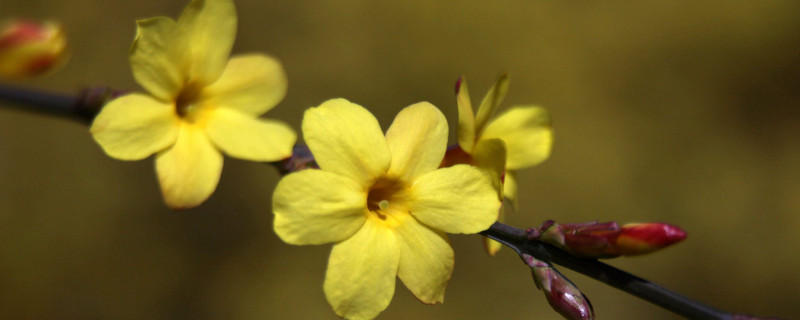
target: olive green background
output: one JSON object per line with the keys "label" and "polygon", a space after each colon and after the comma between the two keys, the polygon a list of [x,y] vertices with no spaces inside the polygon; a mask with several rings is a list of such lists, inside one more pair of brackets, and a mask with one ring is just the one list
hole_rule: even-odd
{"label": "olive green background", "polygon": [[[461,75],[467,76],[474,100],[479,99],[502,70],[511,74],[511,89],[504,105],[535,104],[547,107],[553,115],[556,140],[551,158],[541,165],[520,172],[520,211],[507,217],[517,227],[534,226],[547,219],[569,222],[593,220],[660,221],[681,225],[690,234],[685,242],[653,256],[617,259],[608,262],[723,310],[800,319],[800,97],[800,2],[756,1],[553,2],[525,1],[238,1],[239,31],[234,53],[266,52],[282,60],[290,81],[288,95],[267,117],[283,119],[298,129],[304,109],[341,96],[369,108],[386,128],[400,108],[424,100],[440,107],[450,122],[453,143],[457,115],[452,84]],[[173,213],[162,204],[151,160],[124,163],[105,156],[83,124],[4,108],[0,110],[0,319],[336,319],[321,290],[330,245],[297,247],[282,243],[272,231],[271,194],[279,176],[271,166],[227,158],[217,192],[199,208]],[[135,31],[134,19],[163,15],[177,17],[188,1],[2,0],[0,15],[58,19],[66,26],[73,57],[61,72],[44,78],[14,84],[68,93],[96,85],[139,91],[127,63],[127,51]],[[549,307],[518,258],[507,248],[491,259],[482,250],[478,236],[451,236],[457,262],[443,305],[423,306],[398,282],[394,299],[380,319],[561,319]],[[673,314],[580,275],[565,271],[591,299],[599,319],[678,319]]]}

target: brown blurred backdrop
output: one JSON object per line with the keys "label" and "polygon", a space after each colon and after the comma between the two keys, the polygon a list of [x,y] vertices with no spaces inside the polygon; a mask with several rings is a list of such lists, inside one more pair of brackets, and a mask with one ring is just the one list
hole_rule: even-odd
{"label": "brown blurred backdrop", "polygon": [[[266,52],[281,59],[289,76],[289,95],[267,116],[286,120],[298,129],[304,109],[334,97],[344,97],[369,108],[386,127],[401,108],[424,99],[441,108],[453,125],[457,117],[452,85],[459,75],[467,76],[474,99],[479,99],[501,70],[510,72],[512,85],[504,106],[533,103],[550,109],[557,137],[552,157],[542,165],[521,172],[521,210],[507,219],[518,227],[537,225],[546,219],[574,220],[663,221],[683,226],[691,236],[683,243],[654,256],[614,260],[610,263],[719,308],[744,313],[800,318],[800,136],[800,3],[769,1],[635,2],[429,1],[273,1],[237,0],[240,24],[235,52]],[[151,160],[124,163],[105,156],[82,124],[0,108],[0,319],[336,319],[321,290],[330,245],[297,247],[283,244],[271,230],[270,195],[279,177],[270,166],[227,158],[217,192],[201,208],[173,213],[162,204]],[[69,93],[88,86],[106,85],[138,91],[127,62],[127,51],[135,31],[134,19],[162,15],[176,17],[189,1],[3,0],[0,6],[1,17],[55,18],[65,24],[72,45],[72,59],[60,73],[20,85]],[[392,303],[380,319],[559,319],[533,285],[527,270],[508,249],[489,259],[476,236],[452,236],[457,264],[443,305],[423,306],[399,283]],[[678,319],[674,315],[588,278],[566,272],[590,298],[600,319]]]}

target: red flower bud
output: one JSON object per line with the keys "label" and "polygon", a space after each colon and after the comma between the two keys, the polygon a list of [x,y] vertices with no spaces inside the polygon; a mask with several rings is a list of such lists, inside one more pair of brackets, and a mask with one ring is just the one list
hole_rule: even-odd
{"label": "red flower bud", "polygon": [[687,234],[685,231],[676,226],[662,223],[635,223],[623,225],[621,234],[617,237],[615,246],[616,254],[623,255],[636,255],[649,253],[681,241],[686,238]]}
{"label": "red flower bud", "polygon": [[40,75],[49,71],[60,65],[65,56],[67,43],[61,26],[52,22],[41,23],[23,20],[17,20],[5,24],[0,30],[0,78],[21,78]]}
{"label": "red flower bud", "polygon": [[541,226],[539,240],[550,243],[570,252],[575,255],[596,258],[609,258],[624,255],[636,255],[645,254],[669,246],[682,240],[686,237],[686,232],[676,226],[659,223],[648,223],[628,224],[621,227],[615,222],[600,223],[596,222],[569,224],[560,224],[553,221],[547,221]]}

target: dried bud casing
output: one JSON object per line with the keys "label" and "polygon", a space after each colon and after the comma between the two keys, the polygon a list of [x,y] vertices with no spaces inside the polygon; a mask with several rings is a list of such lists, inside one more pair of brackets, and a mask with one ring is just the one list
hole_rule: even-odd
{"label": "dried bud casing", "polygon": [[320,169],[314,157],[307,145],[296,144],[293,148],[293,151],[291,156],[277,163],[279,169],[284,174],[295,172],[307,169]]}
{"label": "dried bud casing", "polygon": [[17,20],[6,23],[0,30],[0,78],[23,78],[41,75],[53,70],[62,64],[66,57],[67,42],[62,28],[59,24],[52,22],[38,22],[23,20]]}

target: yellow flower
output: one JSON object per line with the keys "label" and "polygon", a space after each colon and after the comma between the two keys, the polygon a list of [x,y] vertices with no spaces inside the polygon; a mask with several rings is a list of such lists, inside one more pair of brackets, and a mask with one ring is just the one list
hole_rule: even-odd
{"label": "yellow flower", "polygon": [[[530,167],[540,163],[548,158],[552,147],[553,136],[549,114],[546,109],[536,106],[514,106],[496,118],[490,121],[497,107],[505,97],[509,84],[508,75],[502,74],[483,99],[476,114],[474,114],[467,87],[466,80],[462,78],[457,85],[457,99],[459,119],[457,132],[459,145],[465,152],[471,155],[476,166],[487,169],[495,174],[504,172],[501,168],[505,168],[503,196],[515,207],[517,196],[517,180],[515,170]],[[502,246],[497,242],[484,237],[484,242],[488,253],[493,256]],[[505,148],[505,154],[499,151],[498,139]],[[500,222],[506,209],[504,205],[499,218]],[[501,166],[496,162],[504,162]]]}
{"label": "yellow flower", "polygon": [[62,64],[66,58],[67,42],[63,29],[57,22],[38,22],[23,20],[15,20],[4,24],[0,29],[0,78],[23,78],[41,75],[54,70]]}
{"label": "yellow flower", "polygon": [[454,255],[445,233],[475,233],[488,229],[497,218],[500,201],[488,175],[474,167],[463,165],[437,169],[446,151],[448,132],[446,120],[437,107],[425,102],[415,104],[402,110],[384,136],[376,119],[365,109],[344,99],[334,99],[306,111],[302,126],[304,137],[320,168],[301,171],[288,175],[279,182],[273,195],[274,229],[285,242],[296,245],[335,243],[330,256],[324,286],[326,296],[337,315],[352,319],[372,319],[387,307],[393,295],[396,275],[418,299],[427,304],[443,302],[446,284],[452,272]]}
{"label": "yellow flower", "polygon": [[132,45],[129,57],[135,79],[149,94],[130,94],[111,101],[96,118],[91,129],[95,139],[109,156],[123,160],[140,160],[155,153],[156,170],[165,202],[172,208],[187,208],[199,205],[215,190],[221,172],[223,160],[221,152],[233,157],[255,161],[275,161],[289,156],[297,134],[283,122],[257,118],[273,107],[284,97],[287,85],[285,75],[279,62],[265,55],[253,54],[228,58],[235,38],[237,19],[232,0],[195,0],[190,3],[177,22],[167,17],[158,17],[138,21],[137,35]]}

